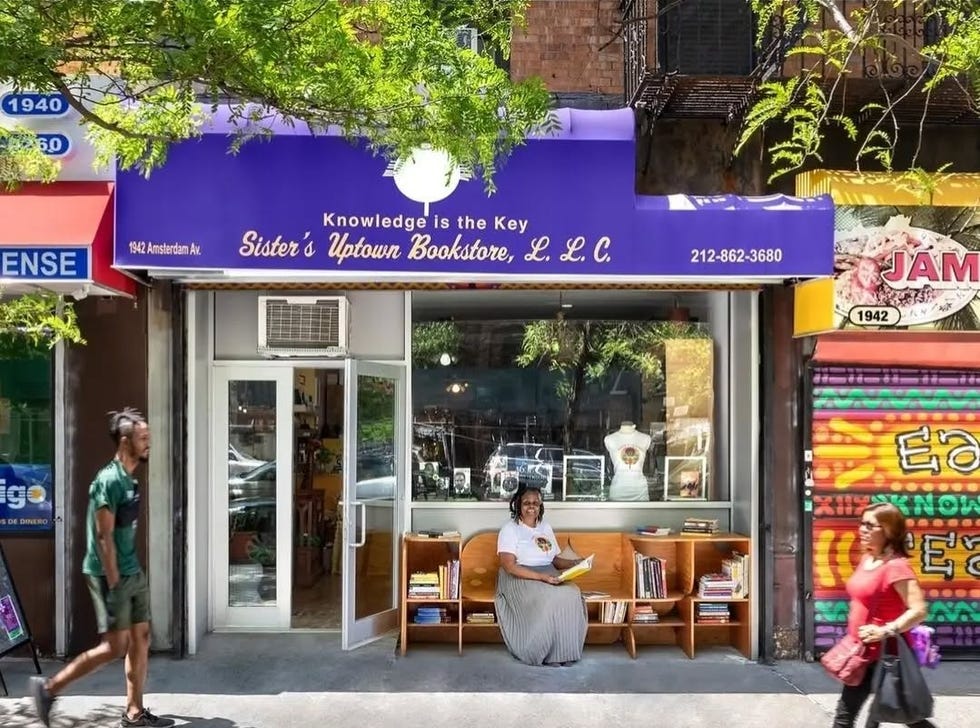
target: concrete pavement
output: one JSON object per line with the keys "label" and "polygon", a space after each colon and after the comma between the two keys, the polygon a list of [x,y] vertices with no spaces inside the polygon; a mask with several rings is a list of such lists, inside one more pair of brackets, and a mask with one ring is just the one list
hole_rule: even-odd
{"label": "concrete pavement", "polygon": [[[500,645],[468,645],[462,657],[443,646],[413,647],[404,658],[397,656],[393,640],[382,640],[350,653],[341,652],[335,635],[293,633],[286,635],[212,635],[206,639],[200,655],[184,660],[153,657],[146,704],[158,714],[175,718],[178,724],[206,728],[289,728],[295,725],[420,728],[516,728],[561,726],[644,725],[689,728],[712,726],[830,726],[837,690],[817,666],[794,662],[765,666],[749,662],[729,650],[705,650],[692,662],[675,648],[641,648],[638,660],[631,660],[621,646],[588,646],[582,663],[568,668],[531,668],[515,662]],[[123,700],[122,668],[114,665],[76,685],[56,704],[54,725],[59,728],[117,726]],[[940,728],[976,728],[980,723],[980,663],[946,663],[927,675],[937,696],[936,723]],[[25,691],[32,668],[30,661],[3,659],[0,664],[13,696],[0,700],[0,728],[16,728],[37,725]],[[56,670],[58,663],[43,664],[46,675]]]}

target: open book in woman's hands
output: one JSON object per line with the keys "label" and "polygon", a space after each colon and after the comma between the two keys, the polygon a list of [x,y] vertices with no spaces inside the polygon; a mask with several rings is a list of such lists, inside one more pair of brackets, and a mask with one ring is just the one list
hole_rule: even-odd
{"label": "open book in woman's hands", "polygon": [[561,572],[558,576],[558,580],[562,582],[569,581],[590,571],[591,570],[593,561],[595,554],[593,553],[577,564]]}

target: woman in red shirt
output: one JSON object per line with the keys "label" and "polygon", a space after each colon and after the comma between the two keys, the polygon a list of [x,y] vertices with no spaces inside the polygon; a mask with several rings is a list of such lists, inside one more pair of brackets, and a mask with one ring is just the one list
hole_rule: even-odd
{"label": "woman in red shirt", "polygon": [[[880,642],[887,637],[904,633],[924,620],[927,610],[924,597],[915,575],[907,560],[907,528],[904,516],[897,507],[889,503],[874,503],[863,511],[859,527],[860,543],[865,553],[847,584],[850,603],[847,631],[865,643],[874,645],[872,654],[875,660],[880,652]],[[875,667],[873,662],[869,667],[862,682],[855,686],[845,686],[837,706],[833,728],[852,728],[862,706],[869,696]],[[935,728],[930,721],[925,720],[910,724],[916,728]],[[874,728],[879,724],[868,722],[868,728]]]}

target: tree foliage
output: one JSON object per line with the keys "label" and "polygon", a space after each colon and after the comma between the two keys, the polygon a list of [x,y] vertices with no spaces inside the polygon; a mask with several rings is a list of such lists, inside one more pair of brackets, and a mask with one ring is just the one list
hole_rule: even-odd
{"label": "tree foliage", "polygon": [[[764,83],[747,117],[738,145],[740,150],[757,133],[772,123],[784,125],[788,133],[769,147],[775,178],[801,168],[809,160],[821,161],[820,144],[827,130],[836,127],[857,145],[856,166],[871,159],[888,171],[893,168],[895,148],[902,133],[918,133],[920,144],[932,93],[941,85],[958,85],[973,114],[980,116],[980,8],[975,0],[932,0],[928,2],[900,0],[874,0],[845,4],[827,0],[748,0],[758,19],[760,45],[771,27],[780,28],[791,45],[787,54],[804,59],[799,76]],[[891,91],[882,83],[880,100],[867,103],[854,114],[842,113],[848,78],[863,59],[875,57],[883,69],[899,63],[895,49],[918,56],[917,76],[912,74],[907,87]],[[897,105],[913,94],[924,94],[922,118],[916,130],[902,129],[894,112]],[[904,32],[904,28],[918,28],[925,43]],[[806,28],[798,38],[789,38],[789,28]],[[917,167],[918,146],[910,165]],[[823,28],[816,21],[824,18]]]}
{"label": "tree foliage", "polygon": [[35,293],[30,295],[16,296],[0,302],[0,359],[26,359],[41,355],[61,341],[80,344],[85,343],[78,326],[77,317],[72,304],[61,300],[56,294]]}
{"label": "tree foliage", "polygon": [[[525,326],[521,352],[515,360],[520,367],[543,367],[556,375],[555,386],[557,396],[565,402],[565,421],[563,431],[563,448],[570,453],[582,396],[588,383],[600,381],[616,369],[638,372],[644,379],[663,383],[664,340],[684,338],[706,338],[709,334],[696,325],[679,322],[608,321],[570,320],[560,315],[556,319],[532,321]],[[711,377],[703,378],[703,372],[698,372],[711,388]]]}
{"label": "tree foliage", "polygon": [[[317,129],[338,125],[346,134],[365,137],[375,149],[397,157],[424,143],[442,149],[483,176],[489,185],[499,160],[536,127],[553,125],[547,92],[539,81],[511,82],[508,73],[496,65],[493,54],[507,55],[513,24],[522,22],[526,0],[369,0],[363,3],[340,0],[57,0],[0,0],[0,81],[41,91],[61,91],[80,114],[104,162],[115,157],[121,167],[150,171],[164,162],[169,144],[199,135],[208,115],[198,105],[231,104],[233,118],[246,129],[234,143],[269,133],[267,122],[276,112],[290,123],[306,123]],[[21,179],[25,163],[37,177],[40,154],[27,134],[18,159],[0,154],[0,180]],[[486,52],[479,54],[457,46],[455,28],[465,23],[479,28]]]}

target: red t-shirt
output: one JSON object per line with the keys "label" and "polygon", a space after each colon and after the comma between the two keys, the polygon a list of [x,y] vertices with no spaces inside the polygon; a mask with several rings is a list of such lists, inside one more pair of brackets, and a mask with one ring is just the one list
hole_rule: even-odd
{"label": "red t-shirt", "polygon": [[894,558],[871,570],[865,569],[865,563],[871,557],[863,557],[847,583],[847,591],[850,597],[850,605],[847,625],[848,633],[858,638],[858,629],[865,624],[883,625],[896,619],[906,611],[907,607],[894,587],[897,582],[915,579],[915,575],[907,560],[900,557]]}

